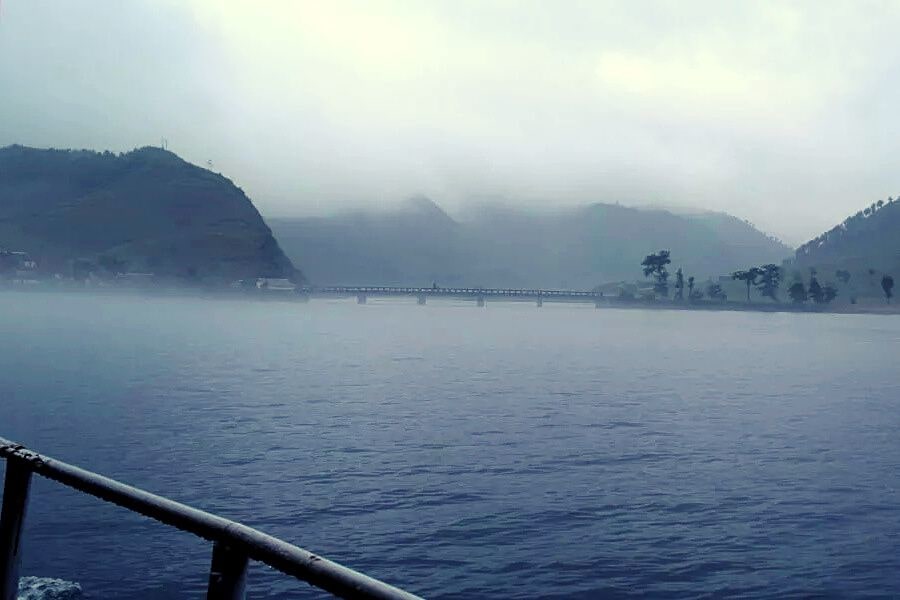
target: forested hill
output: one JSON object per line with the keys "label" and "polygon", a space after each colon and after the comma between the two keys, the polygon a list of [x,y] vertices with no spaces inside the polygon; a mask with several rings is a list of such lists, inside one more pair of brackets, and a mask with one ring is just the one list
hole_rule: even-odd
{"label": "forested hill", "polygon": [[642,210],[609,204],[596,204],[550,212],[533,212],[496,205],[485,206],[454,220],[430,200],[420,197],[392,210],[356,212],[328,217],[269,220],[288,256],[303,258],[304,268],[311,281],[324,284],[441,285],[590,288],[602,282],[642,279],[640,263],[648,253],[667,247],[672,253],[673,267],[683,267],[686,273],[699,277],[714,276],[750,265],[781,261],[791,255],[792,250],[736,218],[719,213],[678,215],[662,210]]}
{"label": "forested hill", "polygon": [[849,217],[842,223],[797,249],[796,254],[796,265],[803,267],[814,267],[830,269],[842,269],[856,273],[872,270],[882,272],[900,274],[900,202],[888,197],[887,201],[879,201]]}
{"label": "forested hill", "polygon": [[261,276],[302,278],[282,251],[261,216],[246,195],[227,178],[191,164],[164,149],[148,147],[119,155],[108,152],[49,150],[12,146],[0,149],[0,249],[26,252],[39,262],[41,269],[65,273],[74,260],[101,261],[127,271],[151,272],[159,276],[198,281],[224,281]]}

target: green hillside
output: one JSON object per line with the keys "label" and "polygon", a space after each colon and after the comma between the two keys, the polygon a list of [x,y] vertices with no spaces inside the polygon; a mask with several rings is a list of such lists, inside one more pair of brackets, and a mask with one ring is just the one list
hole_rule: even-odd
{"label": "green hillside", "polygon": [[169,151],[149,147],[118,155],[108,152],[45,150],[13,146],[0,149],[0,248],[29,252],[44,271],[66,273],[76,259],[116,265],[122,270],[154,273],[158,276],[197,281],[226,281],[257,276],[302,278],[280,248],[251,201],[229,179],[188,163]]}

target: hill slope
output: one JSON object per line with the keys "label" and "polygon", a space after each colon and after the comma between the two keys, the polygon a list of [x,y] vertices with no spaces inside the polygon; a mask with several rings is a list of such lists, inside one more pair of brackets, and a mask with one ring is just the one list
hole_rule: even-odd
{"label": "hill slope", "polygon": [[887,203],[874,204],[848,218],[842,223],[797,249],[795,263],[798,268],[814,267],[829,273],[839,268],[851,272],[857,281],[870,278],[869,270],[900,275],[900,203],[889,198]]}
{"label": "hill slope", "polygon": [[165,277],[223,281],[260,276],[302,278],[280,248],[251,201],[229,179],[188,163],[169,151],[149,147],[118,155],[106,152],[47,150],[13,146],[0,149],[0,248],[26,251],[39,261],[43,270],[67,272],[73,259],[116,260],[127,270],[149,272]]}
{"label": "hill slope", "polygon": [[433,203],[421,197],[397,209],[385,212],[360,212],[329,217],[298,219],[272,219],[271,225],[289,256],[302,256],[309,278],[319,284],[357,284],[448,285],[590,288],[602,282],[641,279],[640,262],[647,253],[664,248],[672,249],[673,269],[682,266],[686,272],[701,278],[764,262],[781,262],[791,250],[731,216],[712,213],[684,217],[660,210],[639,210],[616,205],[598,204],[549,213],[533,213],[494,205],[477,210],[457,222]]}

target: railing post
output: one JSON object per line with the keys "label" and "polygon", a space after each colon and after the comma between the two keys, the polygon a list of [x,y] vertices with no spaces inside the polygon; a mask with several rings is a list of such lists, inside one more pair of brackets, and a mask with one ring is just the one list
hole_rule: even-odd
{"label": "railing post", "polygon": [[244,554],[236,551],[221,542],[214,542],[208,588],[207,600],[244,600],[248,562],[248,557]]}
{"label": "railing post", "polygon": [[2,508],[0,512],[0,600],[16,600],[18,591],[19,571],[21,559],[21,540],[32,473],[26,463],[12,459],[7,459]]}

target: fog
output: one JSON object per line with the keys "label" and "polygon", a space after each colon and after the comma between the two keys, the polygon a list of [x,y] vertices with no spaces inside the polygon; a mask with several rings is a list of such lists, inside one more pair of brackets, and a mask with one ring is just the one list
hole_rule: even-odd
{"label": "fog", "polygon": [[6,0],[0,7],[0,143],[121,150],[163,143],[189,160],[225,174],[243,187],[266,217],[321,214],[355,206],[394,202],[423,193],[453,213],[475,199],[497,198],[514,205],[547,207],[596,201],[709,208],[731,212],[794,244],[812,237],[872,201],[900,193],[896,172],[900,47],[896,43],[900,6],[890,3],[538,2],[233,2],[156,0],[56,2],[48,0]]}

